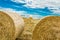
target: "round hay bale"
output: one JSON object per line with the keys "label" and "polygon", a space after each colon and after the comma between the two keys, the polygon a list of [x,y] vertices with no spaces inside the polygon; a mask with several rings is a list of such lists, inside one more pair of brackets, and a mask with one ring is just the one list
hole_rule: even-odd
{"label": "round hay bale", "polygon": [[50,17],[46,17],[41,20],[40,21],[35,27],[34,31],[33,32],[33,38],[31,39],[36,40],[60,40],[60,16],[48,16]]}
{"label": "round hay bale", "polygon": [[24,22],[20,15],[19,15],[15,13],[8,12],[4,12],[0,11],[0,40],[15,40],[17,38],[15,37],[19,37],[18,36],[22,31],[24,27]]}

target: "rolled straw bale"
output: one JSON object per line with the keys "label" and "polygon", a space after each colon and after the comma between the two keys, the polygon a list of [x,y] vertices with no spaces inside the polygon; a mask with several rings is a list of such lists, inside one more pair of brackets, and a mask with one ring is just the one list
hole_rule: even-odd
{"label": "rolled straw bale", "polygon": [[8,12],[4,12],[0,11],[0,40],[15,40],[17,36],[21,33],[24,27],[22,26],[24,26],[24,22],[20,15],[19,15],[15,13]]}
{"label": "rolled straw bale", "polygon": [[36,40],[60,40],[60,16],[48,16],[50,17],[46,17],[41,20],[40,21],[35,27],[34,31],[33,32],[33,38],[31,39]]}

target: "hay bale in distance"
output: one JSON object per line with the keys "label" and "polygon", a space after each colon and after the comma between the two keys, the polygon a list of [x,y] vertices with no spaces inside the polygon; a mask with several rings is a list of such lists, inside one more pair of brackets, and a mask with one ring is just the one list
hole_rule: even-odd
{"label": "hay bale in distance", "polygon": [[33,38],[31,39],[36,40],[60,40],[60,16],[48,16],[50,17],[46,17],[39,22],[35,27],[35,28],[33,32]]}
{"label": "hay bale in distance", "polygon": [[34,19],[31,17],[27,18],[24,18],[25,26],[24,25],[24,30],[21,35],[17,40],[32,40],[32,38],[33,34],[32,34],[35,27],[35,24],[40,20],[38,19]]}
{"label": "hay bale in distance", "polygon": [[24,26],[24,22],[20,15],[19,15],[15,13],[8,12],[4,12],[0,11],[0,40],[15,40],[17,36],[21,33],[24,27],[22,26]]}

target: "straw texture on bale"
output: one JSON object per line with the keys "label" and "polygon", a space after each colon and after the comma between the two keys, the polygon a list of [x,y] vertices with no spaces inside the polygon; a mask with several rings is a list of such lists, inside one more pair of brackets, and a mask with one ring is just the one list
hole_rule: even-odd
{"label": "straw texture on bale", "polygon": [[22,31],[24,27],[22,26],[24,26],[24,22],[20,15],[19,15],[15,13],[8,12],[4,12],[0,11],[0,40],[15,40]]}
{"label": "straw texture on bale", "polygon": [[35,28],[33,32],[33,38],[31,39],[36,40],[60,40],[60,16],[48,16],[50,17],[46,17],[39,22],[35,27]]}

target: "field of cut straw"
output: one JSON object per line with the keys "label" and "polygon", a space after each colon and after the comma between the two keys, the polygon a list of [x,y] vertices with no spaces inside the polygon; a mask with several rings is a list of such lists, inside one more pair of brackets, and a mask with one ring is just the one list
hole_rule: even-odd
{"label": "field of cut straw", "polygon": [[48,16],[42,19],[33,19],[32,17],[26,18],[24,18],[19,15],[15,13],[8,12],[4,12],[0,11],[0,40],[60,40],[60,16]]}
{"label": "field of cut straw", "polygon": [[27,18],[23,18],[25,23],[24,30],[25,31],[23,31],[21,36],[19,36],[18,40],[32,40],[32,34],[36,24],[38,23],[39,19],[34,19],[31,17]]}
{"label": "field of cut straw", "polygon": [[32,17],[28,18],[24,18],[25,25],[24,30],[22,33],[22,35],[17,39],[20,40],[60,40],[60,16],[48,16],[50,17],[46,17],[40,20],[41,19],[33,19]]}

